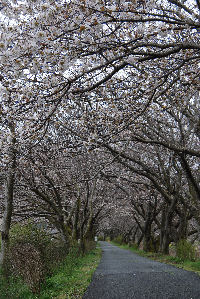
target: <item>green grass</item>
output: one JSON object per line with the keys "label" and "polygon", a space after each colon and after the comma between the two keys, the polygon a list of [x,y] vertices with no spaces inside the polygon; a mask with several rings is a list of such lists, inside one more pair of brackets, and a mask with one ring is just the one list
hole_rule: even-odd
{"label": "green grass", "polygon": [[182,261],[180,258],[168,255],[164,255],[160,253],[148,252],[146,252],[135,247],[130,247],[130,246],[125,244],[121,245],[115,242],[110,242],[113,244],[123,249],[127,249],[132,251],[136,253],[141,256],[145,257],[161,262],[173,265],[179,268],[185,269],[186,270],[195,272],[199,274],[200,276],[200,259],[198,259],[195,261],[187,261],[189,260]]}
{"label": "green grass", "polygon": [[66,299],[77,298],[82,298],[83,295],[91,281],[92,275],[96,268],[99,263],[101,256],[101,250],[98,248],[86,255],[82,257],[70,256],[66,259],[66,261],[59,270],[59,271],[46,280],[40,295],[38,298],[43,299],[56,298],[61,299],[68,298]]}
{"label": "green grass", "polygon": [[27,286],[18,278],[11,277],[8,285],[5,281],[0,273],[0,299],[25,299],[54,299],[52,298],[63,299],[65,298],[70,299],[77,299],[82,298],[83,295],[91,281],[92,275],[96,268],[99,263],[101,256],[101,252],[100,247],[91,251],[84,256],[78,256],[72,253],[68,255],[64,262],[56,269],[55,269],[53,274],[45,280],[44,284],[42,285],[40,295],[36,295],[32,294]]}
{"label": "green grass", "polygon": [[12,276],[10,277],[8,282],[6,281],[2,275],[2,273],[0,270],[0,299],[18,299],[31,298],[31,293],[27,285],[23,283],[23,281],[19,278]]}

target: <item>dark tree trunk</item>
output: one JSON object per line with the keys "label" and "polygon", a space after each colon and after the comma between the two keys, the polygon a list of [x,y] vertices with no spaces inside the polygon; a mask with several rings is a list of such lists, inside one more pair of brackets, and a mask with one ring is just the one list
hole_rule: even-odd
{"label": "dark tree trunk", "polygon": [[169,254],[169,245],[171,241],[171,233],[172,221],[175,209],[176,208],[177,198],[174,197],[172,200],[170,205],[164,207],[162,215],[161,229],[160,242],[160,251],[164,254]]}
{"label": "dark tree trunk", "polygon": [[141,235],[138,239],[137,244],[138,249],[144,237],[144,234],[142,232]]}
{"label": "dark tree trunk", "polygon": [[144,251],[149,252],[147,251],[152,251],[152,235],[151,228],[153,220],[152,209],[153,208],[149,205],[148,207],[148,211],[146,217],[144,229],[144,245],[143,247]]}
{"label": "dark tree trunk", "polygon": [[13,123],[9,123],[9,127],[11,134],[11,142],[8,154],[9,156],[9,167],[7,172],[7,176],[5,186],[5,209],[3,217],[2,225],[1,238],[1,265],[4,272],[7,273],[8,258],[9,250],[9,234],[12,216],[13,210],[13,200],[14,188],[16,169],[16,154],[15,145],[16,141],[15,134],[15,127]]}

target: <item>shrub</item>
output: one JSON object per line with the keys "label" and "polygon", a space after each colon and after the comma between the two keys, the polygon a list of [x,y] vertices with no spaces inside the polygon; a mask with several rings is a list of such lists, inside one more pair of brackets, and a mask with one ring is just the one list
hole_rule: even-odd
{"label": "shrub", "polygon": [[40,230],[30,223],[26,224],[27,225],[17,224],[13,225],[10,231],[10,270],[16,274],[14,275],[20,275],[23,279],[30,287],[33,293],[39,292],[41,282],[42,282],[46,272],[46,265],[45,260],[46,248],[49,246],[50,240],[44,231]]}
{"label": "shrub", "polygon": [[123,244],[123,237],[120,235],[119,235],[113,239],[113,243],[114,242],[121,245]]}
{"label": "shrub", "polygon": [[45,251],[46,246],[48,246],[50,242],[50,238],[44,230],[38,228],[33,224],[29,222],[28,224],[16,224],[11,227],[10,234],[10,242],[11,246],[15,246],[17,244],[24,244],[29,243],[37,247],[41,252]]}
{"label": "shrub", "polygon": [[24,225],[20,224],[17,224],[12,227],[10,231],[10,270],[15,273],[16,276],[20,275],[23,279],[29,286],[32,292],[39,293],[41,283],[44,279],[47,274],[50,274],[53,268],[60,260],[66,256],[66,248],[64,245],[64,243],[59,240],[52,240],[44,230],[38,228],[33,224],[29,223]]}
{"label": "shrub", "polygon": [[105,237],[101,235],[99,236],[98,237],[98,241],[105,241]]}
{"label": "shrub", "polygon": [[96,247],[96,242],[92,240],[87,240],[86,243],[85,248],[86,246],[86,253],[87,253],[95,249]]}
{"label": "shrub", "polygon": [[31,244],[27,243],[23,244],[18,243],[16,247],[11,249],[11,253],[12,267],[13,271],[18,275],[20,275],[29,286],[32,292],[35,293],[39,293],[40,289],[40,285],[43,280],[45,271],[44,270],[44,265],[42,260],[41,257],[40,251]]}
{"label": "shrub", "polygon": [[196,255],[195,251],[195,247],[188,241],[183,239],[178,242],[176,246],[176,255],[180,260],[184,261],[186,260],[195,261],[195,255]]}

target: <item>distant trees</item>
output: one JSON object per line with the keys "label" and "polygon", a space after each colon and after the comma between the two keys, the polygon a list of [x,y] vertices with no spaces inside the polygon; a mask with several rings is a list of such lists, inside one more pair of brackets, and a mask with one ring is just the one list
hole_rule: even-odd
{"label": "distant trees", "polygon": [[[196,211],[196,205],[199,205],[199,175],[197,170],[199,169],[199,138],[196,132],[196,125],[191,125],[185,115],[189,110],[195,113],[196,105],[193,98],[185,108],[181,105],[172,106],[171,102],[169,107],[164,102],[160,105],[156,104],[140,117],[139,123],[127,130],[125,135],[123,131],[117,139],[109,143],[104,142],[103,146],[112,153],[118,163],[122,164],[128,171],[138,176],[146,179],[145,183],[150,184],[154,190],[153,194],[159,193],[163,201],[161,219],[155,219],[155,212],[153,217],[151,209],[155,206],[152,200],[149,207],[148,204],[144,211],[139,213],[144,218],[146,213],[149,215],[146,220],[151,221],[156,221],[160,231],[160,247],[163,252],[168,252],[168,247],[171,240],[176,241],[181,238],[187,238],[188,234],[188,220],[193,219],[198,222]],[[174,229],[174,219],[179,219]],[[137,204],[135,200],[135,210],[139,212]],[[150,229],[150,223],[146,226]],[[139,228],[143,231],[142,227]]]}

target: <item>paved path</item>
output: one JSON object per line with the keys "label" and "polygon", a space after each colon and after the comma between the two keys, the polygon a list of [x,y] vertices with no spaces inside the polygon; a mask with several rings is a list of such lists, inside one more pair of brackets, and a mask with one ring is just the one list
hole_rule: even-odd
{"label": "paved path", "polygon": [[93,279],[88,289],[82,299],[165,299],[200,299],[200,278],[197,274],[173,267],[173,266],[151,260],[140,256],[128,250],[124,250],[112,245],[107,242],[100,242],[103,252],[102,260],[94,274]]}

